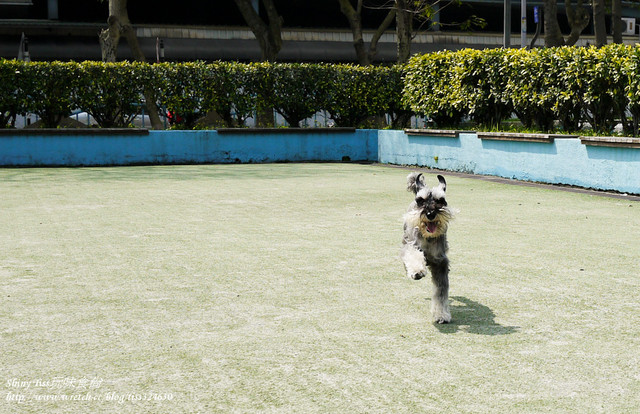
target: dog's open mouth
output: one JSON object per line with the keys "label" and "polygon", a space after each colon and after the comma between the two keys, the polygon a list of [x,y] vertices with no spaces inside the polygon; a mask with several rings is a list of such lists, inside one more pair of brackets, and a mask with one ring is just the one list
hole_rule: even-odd
{"label": "dog's open mouth", "polygon": [[429,221],[426,217],[422,217],[420,226],[422,230],[422,231],[427,233],[432,234],[436,233],[438,229],[438,222],[436,221]]}

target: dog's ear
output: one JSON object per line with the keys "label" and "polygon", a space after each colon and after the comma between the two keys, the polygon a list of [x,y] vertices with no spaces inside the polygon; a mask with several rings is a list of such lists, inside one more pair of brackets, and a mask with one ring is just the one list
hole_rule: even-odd
{"label": "dog's ear", "polygon": [[412,192],[415,194],[421,190],[424,186],[424,184],[422,180],[422,173],[412,172],[407,177],[407,191]]}
{"label": "dog's ear", "polygon": [[446,181],[444,177],[440,175],[437,175],[438,180],[442,189],[442,191],[446,191]]}

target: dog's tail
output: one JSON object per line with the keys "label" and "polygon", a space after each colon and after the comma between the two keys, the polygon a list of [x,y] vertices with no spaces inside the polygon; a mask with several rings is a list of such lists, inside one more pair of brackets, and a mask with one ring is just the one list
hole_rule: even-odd
{"label": "dog's tail", "polygon": [[407,177],[407,191],[412,192],[416,195],[418,191],[424,187],[424,184],[422,180],[422,173],[415,172],[411,172]]}

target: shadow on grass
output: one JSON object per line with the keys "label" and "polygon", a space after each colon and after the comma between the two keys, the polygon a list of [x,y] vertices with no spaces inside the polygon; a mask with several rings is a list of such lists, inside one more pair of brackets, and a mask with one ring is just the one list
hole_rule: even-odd
{"label": "shadow on grass", "polygon": [[450,308],[452,316],[452,322],[448,324],[434,324],[441,333],[455,333],[461,330],[472,334],[487,335],[491,336],[512,334],[518,331],[519,327],[515,326],[505,326],[501,325],[495,321],[495,315],[492,310],[488,307],[465,297],[456,296],[451,298]]}

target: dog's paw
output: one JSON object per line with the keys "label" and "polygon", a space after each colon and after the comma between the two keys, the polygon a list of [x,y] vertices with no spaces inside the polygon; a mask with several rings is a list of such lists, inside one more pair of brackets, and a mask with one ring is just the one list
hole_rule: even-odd
{"label": "dog's paw", "polygon": [[434,315],[433,319],[434,321],[434,323],[441,324],[447,324],[451,322],[451,315],[447,313],[441,313],[443,314]]}
{"label": "dog's paw", "polygon": [[423,272],[416,272],[418,273],[411,274],[409,277],[413,280],[419,280],[426,276],[425,275]]}

